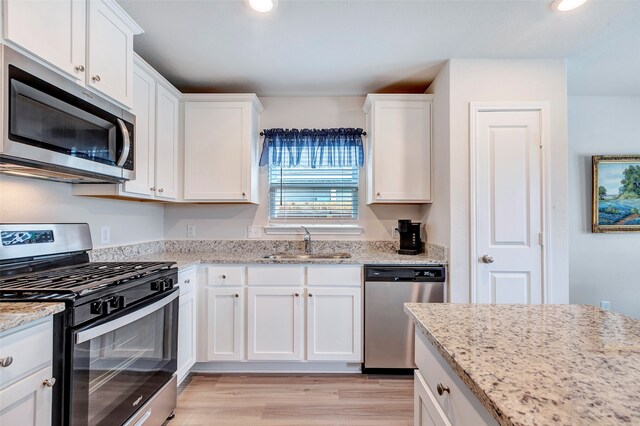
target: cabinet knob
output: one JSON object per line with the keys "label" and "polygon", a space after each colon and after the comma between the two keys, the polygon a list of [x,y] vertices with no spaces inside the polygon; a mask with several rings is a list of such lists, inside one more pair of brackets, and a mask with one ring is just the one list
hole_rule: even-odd
{"label": "cabinet knob", "polygon": [[222,279],[226,279],[226,275],[223,274],[222,277]]}
{"label": "cabinet knob", "polygon": [[101,79],[99,75],[96,75],[91,78],[92,82],[96,83],[101,81]]}
{"label": "cabinet knob", "polygon": [[151,187],[150,190],[155,192],[156,191],[156,187]]}
{"label": "cabinet knob", "polygon": [[239,294],[235,293],[237,294],[234,294],[234,296],[235,298],[239,298]]}
{"label": "cabinet knob", "polygon": [[242,197],[245,197],[246,195],[246,193],[244,192],[242,192]]}
{"label": "cabinet knob", "polygon": [[378,191],[376,194],[377,197],[380,197],[381,195],[380,191],[379,193]]}
{"label": "cabinet knob", "polygon": [[450,388],[441,384],[442,383],[438,383],[436,388],[438,393],[438,394],[442,396],[445,392],[450,393]]}
{"label": "cabinet knob", "polygon": [[308,296],[309,298],[313,297],[313,294],[309,293]]}
{"label": "cabinet knob", "polygon": [[184,282],[186,284],[190,283],[190,279],[185,279]]}
{"label": "cabinet knob", "polygon": [[54,386],[56,382],[56,379],[52,377],[52,378],[44,380],[43,383],[43,385],[50,388]]}
{"label": "cabinet knob", "polygon": [[78,72],[83,72],[85,71],[85,67],[83,65],[79,65],[75,67],[75,70]]}
{"label": "cabinet knob", "polygon": [[299,293],[295,293],[294,295],[295,297],[299,297]]}
{"label": "cabinet knob", "polygon": [[163,188],[161,188],[158,190],[161,194],[163,192]]}
{"label": "cabinet knob", "polygon": [[12,364],[13,360],[14,359],[10,356],[5,357],[1,358],[0,359],[0,367],[8,367]]}

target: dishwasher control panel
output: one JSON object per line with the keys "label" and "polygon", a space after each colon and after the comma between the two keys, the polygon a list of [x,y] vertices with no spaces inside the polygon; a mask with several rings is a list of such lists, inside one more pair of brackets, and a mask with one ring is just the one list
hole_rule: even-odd
{"label": "dishwasher control panel", "polygon": [[432,266],[395,266],[385,265],[381,266],[373,265],[365,265],[365,281],[383,281],[387,282],[400,281],[431,282],[444,282],[446,277],[445,267],[440,265]]}

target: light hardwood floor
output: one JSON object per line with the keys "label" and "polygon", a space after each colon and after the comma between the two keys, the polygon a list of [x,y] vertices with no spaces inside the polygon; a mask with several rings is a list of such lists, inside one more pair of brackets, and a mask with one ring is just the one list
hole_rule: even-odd
{"label": "light hardwood floor", "polygon": [[240,425],[245,426],[318,426],[322,425],[351,426],[409,426],[413,424],[413,376],[333,375],[255,375],[225,374],[221,375],[194,375],[179,395],[175,418],[165,424],[169,426],[189,425],[224,426]]}

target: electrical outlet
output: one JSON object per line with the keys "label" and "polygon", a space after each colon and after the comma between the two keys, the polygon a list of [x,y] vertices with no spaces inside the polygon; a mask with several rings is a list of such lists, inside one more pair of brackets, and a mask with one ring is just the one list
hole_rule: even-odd
{"label": "electrical outlet", "polygon": [[393,239],[399,239],[399,232],[396,226],[397,225],[393,225],[391,229],[391,235]]}
{"label": "electrical outlet", "polygon": [[253,239],[260,239],[262,235],[262,230],[261,226],[257,225],[250,225],[248,228],[248,238]]}
{"label": "electrical outlet", "polygon": [[101,227],[100,239],[102,244],[106,244],[110,243],[110,227],[108,226],[105,226]]}
{"label": "electrical outlet", "polygon": [[609,301],[601,301],[600,304],[600,308],[604,310],[609,311],[611,310],[611,302]]}
{"label": "electrical outlet", "polygon": [[191,224],[187,225],[187,237],[191,237],[192,238],[196,236],[196,225],[194,224]]}

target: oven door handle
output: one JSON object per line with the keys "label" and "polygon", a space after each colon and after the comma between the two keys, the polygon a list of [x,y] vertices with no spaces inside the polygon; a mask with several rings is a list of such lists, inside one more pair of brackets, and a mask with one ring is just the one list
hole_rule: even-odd
{"label": "oven door handle", "polygon": [[170,295],[150,305],[146,306],[127,315],[118,318],[95,327],[90,328],[86,330],[78,332],[75,339],[75,344],[80,344],[95,338],[113,331],[142,318],[167,305],[177,298],[180,293],[176,290]]}
{"label": "oven door handle", "polygon": [[129,155],[131,147],[130,135],[128,130],[123,120],[117,117],[117,122],[123,138],[123,149],[119,159],[116,164],[117,166],[122,167],[125,163]]}

